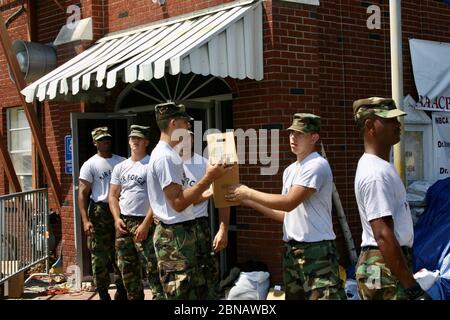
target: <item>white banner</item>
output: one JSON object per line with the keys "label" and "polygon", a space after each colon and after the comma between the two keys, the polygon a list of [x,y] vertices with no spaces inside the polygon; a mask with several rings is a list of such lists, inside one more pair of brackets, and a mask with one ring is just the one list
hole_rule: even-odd
{"label": "white banner", "polygon": [[423,40],[415,39],[410,39],[409,41],[414,77],[419,96],[419,100],[415,107],[422,110],[450,112],[450,43],[446,43]]}
{"label": "white banner", "polygon": [[434,112],[432,113],[433,131],[433,144],[435,167],[436,171],[434,175],[437,179],[441,179],[446,178],[450,176],[450,125],[449,121],[450,119],[450,115],[445,114],[441,113]]}

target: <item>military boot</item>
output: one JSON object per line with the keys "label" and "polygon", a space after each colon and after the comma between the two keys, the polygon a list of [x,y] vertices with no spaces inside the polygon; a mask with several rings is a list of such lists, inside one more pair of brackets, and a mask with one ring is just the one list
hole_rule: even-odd
{"label": "military boot", "polygon": [[98,292],[100,300],[111,300],[111,298],[109,294],[107,289],[105,290],[101,290]]}
{"label": "military boot", "polygon": [[122,285],[117,285],[116,283],[116,289],[117,289],[114,295],[114,300],[123,301],[124,301],[128,300],[127,296],[127,292],[124,286]]}

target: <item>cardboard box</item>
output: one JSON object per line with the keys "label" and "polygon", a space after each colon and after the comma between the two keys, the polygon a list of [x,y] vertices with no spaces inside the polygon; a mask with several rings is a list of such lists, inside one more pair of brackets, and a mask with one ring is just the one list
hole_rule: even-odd
{"label": "cardboard box", "polygon": [[238,202],[230,202],[224,199],[227,192],[228,185],[239,184],[239,173],[238,160],[233,132],[228,132],[226,133],[215,133],[207,135],[209,161],[214,164],[221,161],[229,165],[231,164],[235,164],[231,171],[227,173],[213,183],[213,195],[215,207],[220,208],[234,206],[238,205]]}
{"label": "cardboard box", "polygon": [[[24,271],[19,272],[10,278],[5,282],[4,294],[11,298],[22,298],[24,291]],[[0,261],[0,270],[11,275],[19,270],[19,261],[15,260],[10,260],[8,261]]]}
{"label": "cardboard box", "polygon": [[24,272],[22,271],[7,280],[7,289],[8,293],[7,294],[9,298],[20,298],[23,296],[24,290]]}

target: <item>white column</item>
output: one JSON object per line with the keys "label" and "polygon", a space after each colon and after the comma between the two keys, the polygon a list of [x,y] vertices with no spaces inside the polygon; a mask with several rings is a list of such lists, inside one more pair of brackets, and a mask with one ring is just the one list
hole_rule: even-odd
{"label": "white column", "polygon": [[[401,0],[389,0],[390,16],[390,34],[391,56],[391,75],[392,97],[395,101],[396,104],[399,109],[403,110],[403,72],[402,49],[401,9]],[[401,141],[394,146],[394,165],[400,177],[405,184],[406,182],[405,170],[404,145],[403,139],[404,127],[404,117],[399,117],[402,126]]]}

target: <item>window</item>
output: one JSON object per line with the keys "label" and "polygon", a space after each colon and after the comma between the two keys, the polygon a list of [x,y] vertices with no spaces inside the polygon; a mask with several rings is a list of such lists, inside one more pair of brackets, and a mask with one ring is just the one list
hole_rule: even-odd
{"label": "window", "polygon": [[23,191],[32,190],[32,154],[31,131],[23,108],[11,108],[7,110],[8,149],[17,175]]}

